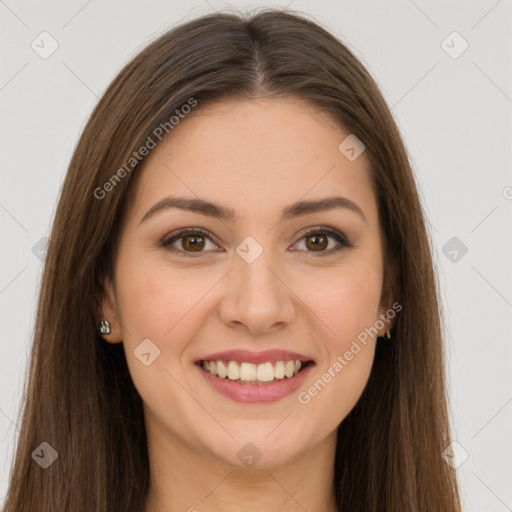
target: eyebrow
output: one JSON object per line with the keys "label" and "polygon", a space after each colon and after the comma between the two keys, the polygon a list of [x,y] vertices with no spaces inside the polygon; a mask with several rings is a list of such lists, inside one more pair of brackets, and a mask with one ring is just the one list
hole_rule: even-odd
{"label": "eyebrow", "polygon": [[[174,208],[195,213],[225,221],[234,221],[236,217],[234,210],[202,199],[178,197],[171,197],[169,196],[159,201],[149,209],[140,221],[139,225],[146,221],[151,217],[160,212]],[[322,212],[337,208],[344,208],[356,212],[367,224],[367,220],[361,208],[354,202],[347,198],[339,196],[334,196],[318,200],[299,201],[283,209],[281,213],[281,220],[287,220],[298,217]]]}

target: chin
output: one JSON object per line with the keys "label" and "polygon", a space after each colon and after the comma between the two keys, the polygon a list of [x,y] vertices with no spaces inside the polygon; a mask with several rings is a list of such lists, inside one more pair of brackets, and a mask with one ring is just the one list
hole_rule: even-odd
{"label": "chin", "polygon": [[[217,438],[205,443],[211,446],[211,452],[214,458],[219,459],[230,465],[237,466],[241,468],[270,469],[282,466],[291,462],[294,458],[298,457],[305,447],[296,439],[301,430],[282,429],[278,435],[277,430],[272,431],[280,421],[265,422],[265,428],[255,425],[251,428],[236,430],[231,428],[230,432],[233,438],[223,439]],[[270,429],[268,423],[272,423]]]}

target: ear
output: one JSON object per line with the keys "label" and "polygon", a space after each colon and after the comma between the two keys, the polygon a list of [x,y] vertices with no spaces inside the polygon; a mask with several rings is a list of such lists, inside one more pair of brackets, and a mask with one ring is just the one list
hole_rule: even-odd
{"label": "ear", "polygon": [[111,333],[102,335],[100,336],[110,343],[122,343],[122,331],[117,310],[117,303],[115,289],[110,279],[106,278],[104,281],[103,294],[99,302],[97,314],[97,324],[102,320],[107,320],[110,324]]}
{"label": "ear", "polygon": [[387,331],[393,328],[393,324],[394,322],[390,316],[389,312],[391,309],[391,316],[393,316],[394,310],[391,306],[392,303],[387,304],[383,307],[379,308],[379,315],[377,319],[378,321],[382,321],[385,325],[379,331],[377,337],[383,337]]}

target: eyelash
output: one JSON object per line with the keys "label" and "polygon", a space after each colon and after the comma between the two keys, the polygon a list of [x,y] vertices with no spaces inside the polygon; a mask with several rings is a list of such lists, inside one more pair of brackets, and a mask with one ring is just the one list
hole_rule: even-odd
{"label": "eyelash", "polygon": [[[317,254],[321,257],[336,254],[348,248],[355,247],[348,240],[344,234],[333,228],[326,226],[321,226],[310,229],[297,241],[299,241],[310,236],[321,234],[327,235],[334,239],[340,244],[337,248],[326,251],[321,251]],[[188,235],[200,234],[207,238],[216,245],[218,245],[212,238],[208,232],[200,228],[186,228],[165,237],[161,241],[161,246],[174,253],[182,255],[185,257],[198,257],[206,253],[204,251],[195,254],[181,250],[171,246],[172,243]],[[314,253],[314,251],[305,251],[310,253]]]}

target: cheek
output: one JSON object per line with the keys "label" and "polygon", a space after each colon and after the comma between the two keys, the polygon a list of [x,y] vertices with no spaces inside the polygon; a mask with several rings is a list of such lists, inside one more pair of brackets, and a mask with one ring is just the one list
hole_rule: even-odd
{"label": "cheek", "polygon": [[[310,385],[301,390],[297,397],[302,414],[306,421],[317,422],[321,418],[323,432],[329,432],[335,429],[349,414],[357,404],[367,384],[371,371],[375,349],[375,341],[369,341],[366,345],[360,344],[349,344],[346,351],[337,353],[329,363],[317,370],[315,378],[310,381]],[[346,356],[350,353],[350,359]]]}
{"label": "cheek", "polygon": [[372,330],[378,317],[378,311],[382,286],[382,275],[377,257],[352,259],[320,280],[316,279],[317,288],[309,287],[307,304],[321,320],[321,334],[319,339],[324,355],[322,363],[316,370],[315,375],[310,387],[303,389],[298,401],[304,408],[304,412],[312,417],[328,417],[328,428],[335,428],[350,412],[356,404],[364,390],[371,372],[375,351],[376,336]]}
{"label": "cheek", "polygon": [[[157,401],[162,395],[157,391],[168,384],[173,387],[173,376],[182,381],[184,354],[189,344],[201,329],[207,312],[204,308],[208,306],[207,295],[219,278],[206,270],[187,271],[174,269],[164,262],[155,260],[142,253],[136,258],[125,253],[125,257],[119,260],[117,273],[118,287],[119,313],[123,331],[123,343],[129,368],[134,382],[140,393],[148,402]],[[140,356],[149,352],[146,360],[153,361],[146,367]]]}
{"label": "cheek", "polygon": [[[196,277],[188,281],[167,266],[141,256],[138,262],[132,257],[119,260],[117,276],[119,285],[118,289],[119,309],[123,330],[123,343],[129,371],[135,386],[147,407],[152,411],[157,411],[165,424],[174,424],[176,431],[183,427],[177,419],[186,413],[181,408],[178,415],[169,404],[183,404],[185,395],[180,384],[183,380],[183,370],[181,366],[181,357],[200,324],[197,317],[201,310],[199,301],[209,288],[208,279],[201,280]],[[196,413],[191,402],[185,409],[191,409]]]}
{"label": "cheek", "polygon": [[325,418],[325,431],[336,428],[346,417],[354,407],[360,398],[368,381],[374,359],[376,339],[370,328],[376,321],[375,312],[378,306],[381,286],[371,281],[359,280],[354,277],[341,277],[333,283],[338,285],[321,299],[317,297],[317,304],[310,309],[321,311],[318,315],[329,329],[323,329],[319,339],[323,355],[321,363],[315,370],[315,377],[311,379],[309,387],[303,388],[297,398],[305,415],[311,418]]}
{"label": "cheek", "polygon": [[325,272],[312,274],[301,286],[307,304],[322,322],[325,328],[323,330],[329,341],[325,344],[332,356],[334,352],[345,351],[348,343],[366,329],[374,325],[378,317],[382,287],[382,275],[378,260],[372,261],[358,256],[337,267]]}
{"label": "cheek", "polygon": [[141,255],[138,262],[133,258],[126,261],[119,265],[118,280],[120,284],[118,294],[121,320],[130,338],[153,338],[163,343],[172,336],[172,330],[181,325],[193,311],[211,285],[212,278],[205,275],[201,276],[201,272],[191,273],[174,270],[164,263]]}

